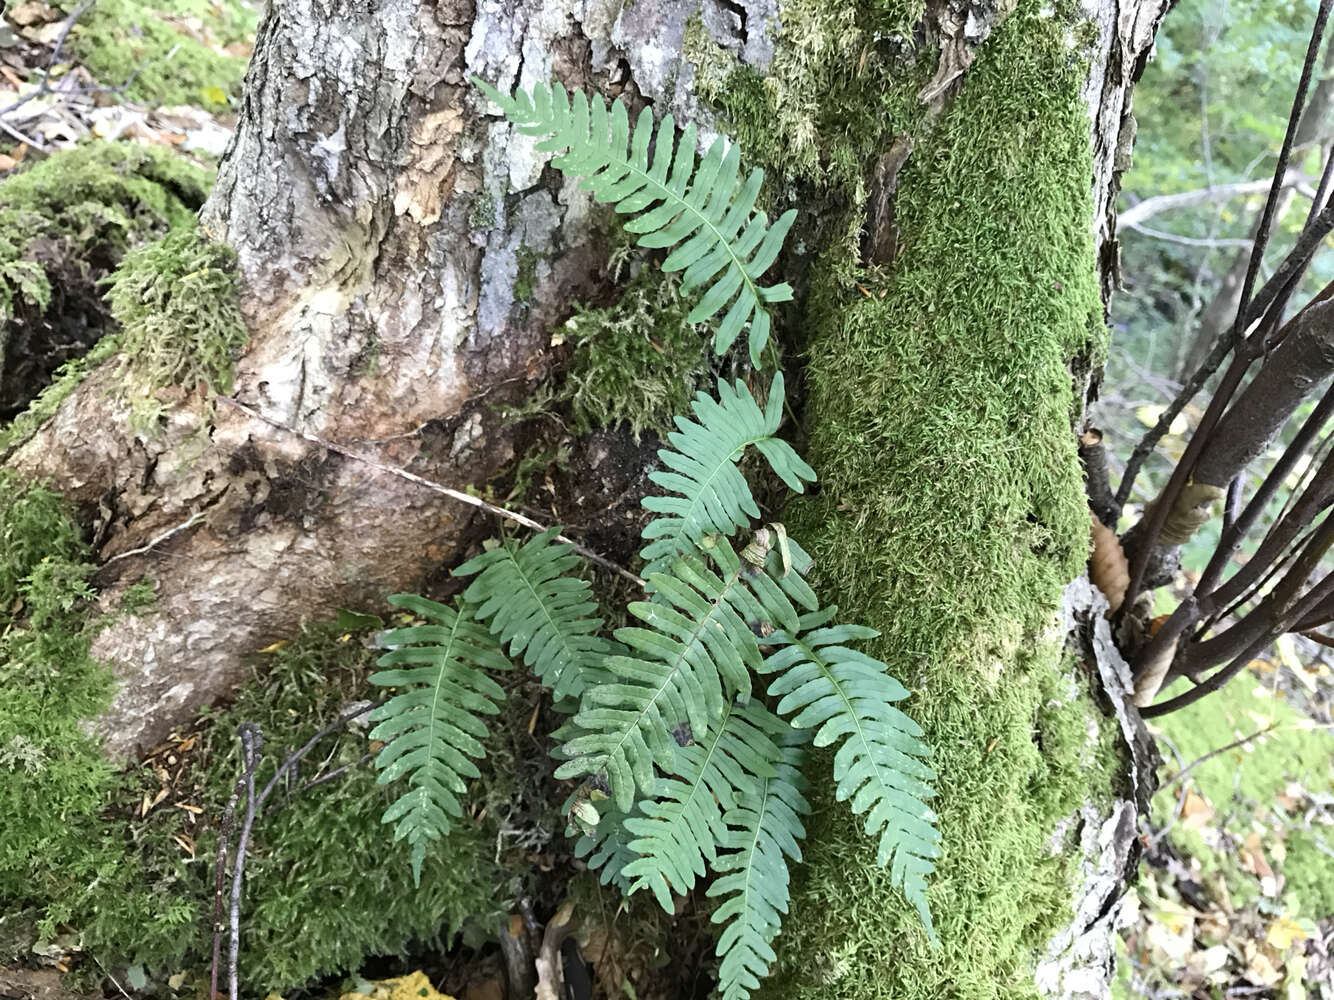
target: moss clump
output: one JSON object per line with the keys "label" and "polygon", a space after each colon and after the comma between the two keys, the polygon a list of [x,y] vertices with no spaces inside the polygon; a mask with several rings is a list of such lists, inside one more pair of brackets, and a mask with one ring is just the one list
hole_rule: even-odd
{"label": "moss clump", "polygon": [[571,403],[575,429],[583,434],[596,428],[627,424],[636,436],[649,429],[662,432],[671,429],[673,415],[688,413],[690,400],[709,372],[709,343],[700,326],[685,322],[692,303],[678,294],[679,277],[662,274],[655,264],[646,264],[625,286],[618,301],[603,308],[580,308],[562,329],[562,335],[575,344],[575,355],[561,394]]}
{"label": "moss clump", "polygon": [[[786,58],[811,79],[817,160],[804,161],[772,141],[766,157],[779,169],[805,171],[817,162],[857,203],[860,166],[868,161],[854,124],[869,116],[879,150],[894,132],[919,129],[895,199],[902,252],[888,272],[857,267],[848,242],[834,238],[816,265],[801,327],[808,332],[807,457],[823,478],[819,497],[789,505],[788,529],[816,556],[818,591],[847,617],[881,630],[870,647],[915,694],[907,708],[933,745],[944,852],[929,896],[943,948],[931,951],[919,921],[879,867],[859,824],[819,781],[805,865],[799,868],[774,976],[763,995],[790,999],[1033,997],[1033,953],[1069,915],[1070,863],[1045,850],[1055,826],[1082,801],[1109,792],[1119,763],[1114,738],[1081,736],[1099,716],[1088,695],[1053,697],[1070,684],[1052,628],[1064,584],[1080,572],[1086,553],[1087,513],[1070,425],[1077,402],[1067,364],[1103,336],[1091,233],[1089,125],[1079,94],[1084,69],[1064,44],[1068,16],[1025,1],[984,45],[952,105],[932,124],[910,110],[881,123],[879,114],[909,107],[934,64],[878,83],[894,59],[893,27],[915,17],[916,5],[865,4],[821,16],[812,8],[795,28],[815,24],[824,39],[792,38],[785,5],[783,41],[805,50]],[[743,144],[763,133],[788,138],[767,95],[753,90],[754,100],[729,106]],[[814,66],[818,52],[852,52],[844,22],[868,51],[865,73],[847,71],[860,57]]]}
{"label": "moss clump", "polygon": [[194,226],[173,231],[160,240],[129,253],[107,280],[112,315],[120,326],[120,357],[132,380],[132,402],[140,407],[146,398],[153,413],[152,393],[174,384],[190,389],[202,383],[211,393],[230,393],[235,355],[249,338],[239,307],[235,252],[226,245],[213,241],[203,229]]}
{"label": "moss clump", "polygon": [[[256,780],[262,788],[282,758],[369,691],[364,681],[374,655],[364,646],[366,635],[318,625],[257,662],[254,676],[228,708],[212,713],[163,753],[116,776],[98,762],[99,789],[63,810],[69,837],[30,854],[27,868],[32,880],[0,883],[0,911],[12,914],[31,907],[40,917],[39,929],[70,928],[79,933],[85,949],[107,968],[140,963],[152,978],[185,971],[194,985],[207,982],[216,827],[241,769],[235,729],[243,721],[261,726],[266,750]],[[261,992],[291,988],[318,974],[354,969],[368,955],[401,953],[410,941],[456,930],[469,918],[489,919],[499,905],[491,893],[501,881],[491,869],[491,831],[463,821],[427,860],[420,888],[414,888],[406,850],[379,821],[389,799],[362,758],[369,745],[364,727],[325,738],[298,773],[297,784],[346,764],[353,768],[345,778],[304,792],[278,790],[254,828],[243,907],[241,976],[248,988]],[[154,770],[169,765],[173,779],[170,796],[142,815],[142,804],[155,798],[161,786]]]}
{"label": "moss clump", "polygon": [[169,105],[194,105],[213,111],[225,110],[231,99],[238,97],[258,19],[252,7],[237,0],[182,0],[167,6],[137,0],[99,0],[74,27],[67,47],[103,85],[118,86],[131,81],[126,93],[131,100]]}
{"label": "moss clump", "polygon": [[[1262,729],[1269,730],[1248,743],[1201,761],[1185,779],[1221,819],[1226,841],[1180,822],[1172,823],[1170,836],[1177,847],[1197,861],[1204,873],[1222,876],[1233,902],[1240,905],[1260,899],[1261,886],[1254,873],[1245,869],[1229,845],[1243,843],[1252,832],[1264,833],[1278,824],[1289,826],[1294,820],[1283,816],[1277,799],[1294,783],[1311,795],[1334,794],[1334,735],[1316,726],[1248,671],[1233,680],[1221,694],[1164,717],[1156,729],[1185,766]],[[1295,832],[1288,841],[1289,853],[1281,867],[1288,889],[1296,890],[1303,915],[1313,916],[1327,898],[1319,883],[1334,871],[1334,857],[1322,857],[1309,833]],[[1180,783],[1165,787],[1154,799],[1155,822],[1166,828],[1179,805]]]}
{"label": "moss clump", "polygon": [[[59,369],[60,381],[31,412],[0,432],[0,455],[9,452],[51,414],[94,361],[78,361],[113,326],[99,281],[115,267],[126,250],[173,227],[191,224],[211,184],[210,174],[157,147],[97,142],[58,153],[0,182],[0,421],[18,415]],[[97,352],[99,361],[110,354],[111,345]]]}
{"label": "moss clump", "polygon": [[22,298],[44,309],[52,291],[44,271],[39,275],[32,273],[34,244],[41,240],[61,244],[86,272],[100,278],[129,246],[170,227],[189,223],[207,195],[212,176],[163,149],[132,144],[96,142],[57,152],[24,171],[8,175],[0,184],[0,322],[9,320],[16,302]]}
{"label": "moss clump", "polygon": [[[79,722],[96,715],[108,704],[112,678],[89,657],[89,576],[93,568],[85,544],[62,499],[44,488],[26,484],[6,470],[0,470],[0,913],[13,913],[24,904],[45,902],[48,886],[41,874],[52,860],[87,853],[78,819],[100,810],[112,780],[110,770]],[[91,877],[91,867],[79,867],[72,877]]]}
{"label": "moss clump", "polygon": [[1286,855],[1282,868],[1285,879],[1285,892],[1295,897],[1299,904],[1301,914],[1316,920],[1325,920],[1334,917],[1334,830],[1327,826],[1315,831],[1293,833],[1286,842]]}

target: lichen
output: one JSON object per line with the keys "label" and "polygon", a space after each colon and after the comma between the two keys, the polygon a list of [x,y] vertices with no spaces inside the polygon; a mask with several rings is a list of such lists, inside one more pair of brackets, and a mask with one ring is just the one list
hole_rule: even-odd
{"label": "lichen", "polygon": [[239,93],[257,20],[253,7],[238,0],[181,0],[168,6],[134,0],[100,0],[75,23],[68,44],[69,49],[103,86],[120,86],[128,82],[126,94],[132,100],[169,105],[195,105],[211,111],[225,110]]}

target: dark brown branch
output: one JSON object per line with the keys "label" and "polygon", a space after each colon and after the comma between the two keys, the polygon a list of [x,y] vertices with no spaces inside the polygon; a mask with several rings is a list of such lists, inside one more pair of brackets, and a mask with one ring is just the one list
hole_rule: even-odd
{"label": "dark brown branch", "polygon": [[1091,509],[1103,525],[1115,530],[1119,512],[1119,508],[1112,493],[1109,480],[1106,450],[1102,432],[1095,428],[1089,428],[1079,438],[1078,451],[1084,474],[1086,494]]}
{"label": "dark brown branch", "polygon": [[[1293,250],[1253,303],[1251,299],[1255,281],[1268,241],[1288,162],[1306,103],[1306,95],[1333,0],[1321,0],[1284,138],[1250,257],[1235,318],[1227,335],[1219,338],[1206,360],[1187,382],[1180,393],[1136,446],[1129,460],[1117,494],[1118,507],[1125,505],[1141,467],[1186,404],[1195,396],[1229,353],[1239,348],[1253,317],[1263,315],[1269,303],[1293,271],[1304,270],[1316,246],[1334,225],[1334,214],[1324,211],[1306,227]],[[1139,561],[1138,573],[1132,566],[1130,589],[1127,594],[1127,607],[1134,602],[1143,576],[1143,561]],[[1143,555],[1144,562],[1167,515],[1167,509],[1159,509],[1157,529],[1149,529]],[[1308,245],[1306,239],[1322,226],[1324,231]],[[1183,475],[1175,490],[1187,481]]]}

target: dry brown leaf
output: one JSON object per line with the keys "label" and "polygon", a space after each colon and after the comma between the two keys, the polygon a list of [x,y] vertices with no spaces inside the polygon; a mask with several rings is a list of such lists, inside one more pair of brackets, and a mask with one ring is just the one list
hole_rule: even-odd
{"label": "dry brown leaf", "polygon": [[1096,515],[1090,513],[1092,549],[1089,561],[1089,579],[1106,597],[1113,612],[1119,609],[1124,600],[1129,583],[1128,563],[1116,533],[1101,522]]}
{"label": "dry brown leaf", "polygon": [[1199,829],[1208,824],[1214,815],[1214,810],[1203,796],[1192,790],[1187,793],[1181,807],[1181,819],[1183,826],[1192,829]]}

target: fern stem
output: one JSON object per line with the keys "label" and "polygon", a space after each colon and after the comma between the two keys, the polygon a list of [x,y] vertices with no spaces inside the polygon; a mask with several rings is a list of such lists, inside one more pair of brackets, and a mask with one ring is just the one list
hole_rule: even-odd
{"label": "fern stem", "polygon": [[[373,457],[273,419],[230,397],[218,397],[221,401],[240,411],[253,419],[380,471],[539,532],[548,530],[548,526],[517,512],[507,509],[418,475],[400,467],[391,465]],[[565,536],[557,534],[555,540],[569,544],[580,555],[642,588],[646,586],[646,581],[613,561]]]}

